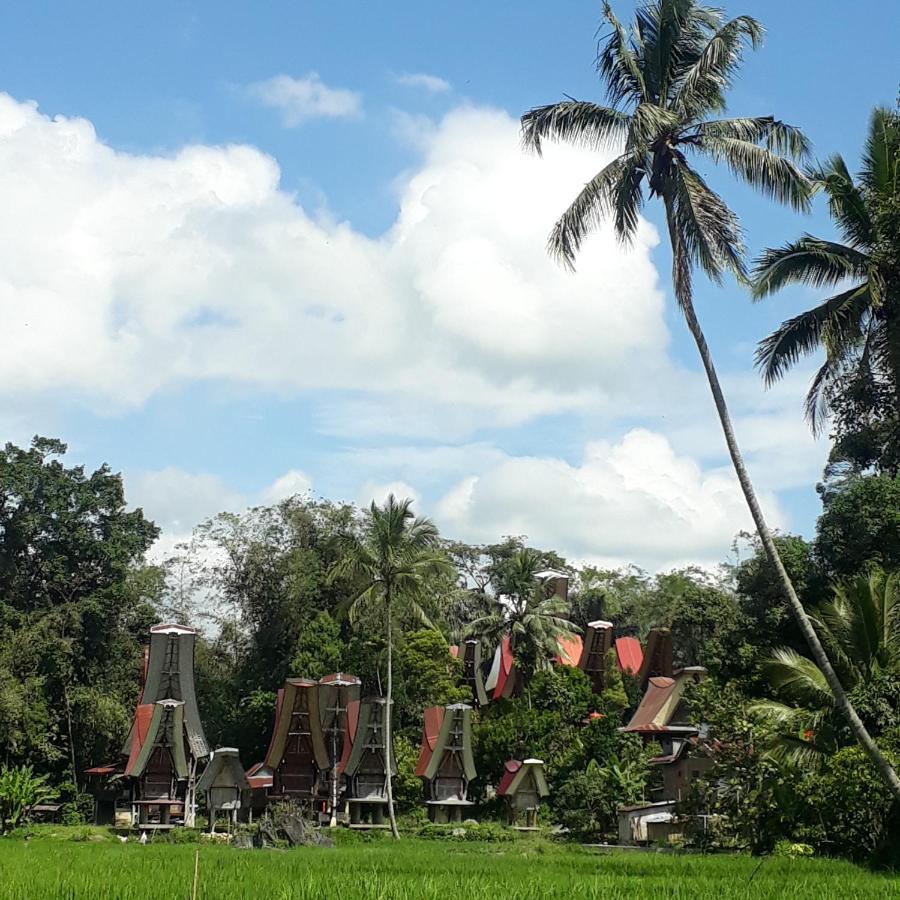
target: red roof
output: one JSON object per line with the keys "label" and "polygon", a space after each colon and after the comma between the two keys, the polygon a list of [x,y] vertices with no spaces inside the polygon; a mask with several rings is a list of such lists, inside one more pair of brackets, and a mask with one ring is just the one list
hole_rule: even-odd
{"label": "red roof", "polygon": [[561,665],[565,665],[577,667],[582,654],[583,644],[582,638],[578,635],[573,634],[559,637],[558,642],[559,652],[555,658],[556,662]]}
{"label": "red roof", "polygon": [[505,796],[516,774],[522,766],[522,762],[518,760],[508,760],[504,765],[504,773],[498,786],[496,793],[500,796]]}
{"label": "red roof", "polygon": [[257,773],[263,768],[264,764],[262,761],[251,766],[245,773],[248,783],[251,789],[263,789],[273,787],[273,776],[269,774],[258,775]]}
{"label": "red roof", "polygon": [[633,637],[620,637],[615,640],[615,649],[619,668],[621,672],[632,674],[637,674],[641,667],[643,660],[643,652],[639,640]]}
{"label": "red roof", "polygon": [[510,636],[505,634],[502,638],[500,648],[500,668],[494,692],[494,700],[501,699],[504,695],[504,689],[514,665],[514,655],[512,649]]}
{"label": "red roof", "polygon": [[127,764],[124,773],[128,776],[136,763],[149,730],[154,711],[154,704],[140,704],[135,711],[133,739]]}
{"label": "red roof", "polygon": [[437,742],[446,709],[440,705],[425,709],[422,741],[420,752],[415,771],[415,776],[424,776]]}
{"label": "red roof", "polygon": [[116,773],[118,771],[122,771],[115,765],[103,765],[86,769],[83,774],[88,775],[108,775]]}

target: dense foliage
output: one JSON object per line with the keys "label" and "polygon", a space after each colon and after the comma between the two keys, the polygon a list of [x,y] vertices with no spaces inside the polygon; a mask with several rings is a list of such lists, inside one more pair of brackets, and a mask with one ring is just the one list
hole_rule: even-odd
{"label": "dense foliage", "polygon": [[[364,680],[364,691],[383,692],[386,682],[385,608],[379,602],[346,614],[362,587],[340,560],[365,540],[368,511],[304,497],[207,521],[164,566],[147,566],[143,557],[157,530],[138,512],[127,511],[121,479],[104,467],[91,475],[62,463],[63,444],[38,438],[29,451],[7,445],[2,456],[5,491],[0,532],[5,592],[0,609],[0,756],[12,774],[32,765],[75,818],[83,807],[77,787],[84,767],[114,760],[128,727],[139,682],[141,647],[151,622],[170,616],[202,627],[196,655],[198,697],[208,736],[214,745],[234,744],[247,764],[262,758],[272,720],[275,692],[286,674],[318,677],[332,671],[353,671]],[[882,857],[897,816],[867,761],[859,754],[813,662],[807,658],[758,543],[741,539],[739,559],[714,572],[690,568],[651,575],[633,567],[617,570],[572,567],[556,553],[529,548],[521,537],[482,547],[442,542],[435,535],[412,592],[392,610],[394,697],[398,768],[397,799],[401,812],[415,809],[421,789],[413,773],[425,707],[469,699],[460,681],[461,663],[448,648],[473,623],[491,621],[493,641],[516,624],[515,612],[498,615],[498,595],[520,593],[523,608],[565,624],[557,636],[599,615],[613,620],[618,634],[646,635],[653,625],[672,629],[678,665],[704,665],[711,676],[690,701],[715,753],[715,766],[683,803],[709,825],[697,840],[769,851],[780,840],[807,842],[820,852]],[[599,697],[581,670],[547,664],[554,652],[543,621],[530,621],[526,642],[527,690],[478,711],[475,728],[476,795],[488,816],[502,812],[491,796],[507,759],[543,758],[552,788],[545,817],[582,836],[612,836],[618,805],[648,797],[657,773],[649,761],[656,748],[618,730],[639,699],[631,679],[614,674]],[[865,721],[890,753],[895,753],[900,722],[900,607],[895,576],[869,567],[898,564],[890,548],[900,544],[900,486],[888,475],[830,483],[818,533],[811,543],[790,534],[778,538],[784,558]],[[570,574],[569,601],[535,591],[534,569],[547,564]]]}

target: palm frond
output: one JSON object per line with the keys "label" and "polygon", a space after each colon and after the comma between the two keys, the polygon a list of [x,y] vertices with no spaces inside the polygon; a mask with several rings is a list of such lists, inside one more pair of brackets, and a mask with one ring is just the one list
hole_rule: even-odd
{"label": "palm frond", "polygon": [[725,93],[731,85],[735,73],[742,61],[744,48],[748,45],[754,49],[761,43],[764,30],[761,24],[750,16],[740,16],[725,23],[711,36],[702,52],[694,63],[681,74],[672,104],[675,109],[691,118],[725,109]]}
{"label": "palm frond", "polygon": [[632,106],[651,99],[648,94],[635,49],[630,42],[625,29],[614,14],[609,3],[605,1],[603,13],[604,17],[611,28],[611,34],[598,48],[598,54],[596,64],[597,70],[607,86],[607,93],[613,107],[617,107],[625,100]]}
{"label": "palm frond", "polygon": [[809,169],[807,175],[816,189],[826,191],[830,215],[836,223],[844,240],[859,250],[865,250],[871,247],[874,239],[874,229],[865,198],[859,187],[855,183],[843,159],[838,153],[827,159],[824,163]]}
{"label": "palm frond", "polygon": [[753,295],[756,300],[767,296],[790,284],[804,284],[812,287],[833,286],[851,278],[865,278],[868,272],[869,256],[851,247],[805,234],[803,237],[780,248],[769,248],[754,261],[753,274]]}
{"label": "palm frond", "polygon": [[733,174],[772,199],[800,211],[808,211],[810,205],[811,185],[805,176],[791,161],[780,155],[751,142],[731,137],[702,135],[691,147],[708,154],[717,162],[724,161]]}
{"label": "palm frond", "polygon": [[690,262],[698,264],[712,281],[720,284],[725,271],[731,272],[741,283],[746,282],[747,276],[742,257],[744,246],[740,227],[737,217],[722,200],[685,161],[677,165],[671,185],[675,224],[682,237],[684,249]]}
{"label": "palm frond", "polygon": [[863,188],[874,195],[889,198],[895,197],[900,191],[900,113],[879,106],[873,111],[862,160],[862,168],[860,174],[860,181]]}
{"label": "palm frond", "polygon": [[695,137],[709,137],[731,138],[764,146],[771,152],[781,154],[798,161],[804,160],[810,152],[810,142],[799,128],[787,124],[770,116],[758,116],[708,120],[691,127],[683,137],[688,143]]}
{"label": "palm frond", "polygon": [[612,213],[616,214],[617,224],[623,228],[620,236],[624,241],[629,238],[637,224],[637,211],[641,205],[639,164],[632,155],[626,153],[613,160],[588,182],[573,202],[557,222],[548,240],[548,250],[569,268],[574,268],[574,261],[585,238],[600,227],[604,219]]}
{"label": "palm frond", "polygon": [[620,111],[588,102],[570,100],[532,108],[521,117],[521,136],[524,147],[541,155],[543,140],[562,141],[591,150],[597,150],[618,145],[628,133],[629,116]]}
{"label": "palm frond", "polygon": [[833,706],[833,697],[824,675],[813,661],[788,648],[780,648],[774,651],[773,655],[762,663],[762,670],[768,680],[778,692],[801,705],[816,708]]}
{"label": "palm frond", "polygon": [[755,358],[756,365],[761,371],[766,384],[770,385],[785,375],[787,371],[803,357],[820,348],[827,340],[834,350],[829,354],[829,359],[836,360],[848,353],[853,345],[858,343],[869,302],[867,287],[863,284],[829,298],[817,306],[785,321],[758,345]]}

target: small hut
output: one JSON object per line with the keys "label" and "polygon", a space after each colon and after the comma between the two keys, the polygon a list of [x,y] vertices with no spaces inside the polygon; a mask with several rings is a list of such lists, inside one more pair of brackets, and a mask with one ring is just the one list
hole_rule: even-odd
{"label": "small hut", "polygon": [[[527,759],[523,761],[510,760],[504,764],[504,773],[497,790],[497,795],[504,797],[507,803],[509,825],[522,830],[537,830],[537,816],[541,801],[549,795],[549,789],[546,779],[543,761],[538,759]],[[524,828],[518,824],[523,814],[525,818]]]}
{"label": "small hut", "polygon": [[357,701],[351,703],[348,712],[349,723],[340,768],[346,780],[347,802],[351,828],[385,827],[388,779],[396,774],[396,764],[392,748],[389,755],[386,743],[386,729],[387,701],[381,697],[369,697],[361,702]]}
{"label": "small hut", "polygon": [[240,762],[237,748],[224,747],[215,750],[206,768],[197,783],[197,791],[205,794],[210,833],[214,833],[218,812],[225,812],[227,820],[227,828],[229,832],[236,826],[239,810],[249,807],[251,788]]}
{"label": "small hut", "polygon": [[433,707],[425,710],[423,737],[415,774],[422,777],[430,820],[439,823],[462,820],[464,810],[474,804],[466,798],[469,784],[476,776],[471,743],[471,706],[459,703],[443,707]]}

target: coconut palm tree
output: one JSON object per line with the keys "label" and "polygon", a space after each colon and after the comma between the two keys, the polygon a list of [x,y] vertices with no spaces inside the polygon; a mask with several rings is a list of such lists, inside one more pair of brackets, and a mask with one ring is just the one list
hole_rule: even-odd
{"label": "coconut palm tree", "polygon": [[656,0],[638,7],[632,29],[626,30],[606,3],[603,14],[610,32],[598,48],[597,69],[606,87],[608,106],[573,99],[534,108],[521,117],[524,145],[539,153],[545,140],[561,140],[592,148],[615,147],[619,153],[589,181],[555,225],[549,240],[550,252],[571,268],[585,236],[610,217],[620,241],[627,243],[633,238],[646,194],[662,202],[672,254],[672,274],[675,297],[698,349],[734,469],[769,561],[774,568],[791,609],[852,730],[896,797],[900,798],[900,780],[863,725],[834,672],[780,558],[741,455],[714,362],[693,306],[693,272],[698,267],[716,284],[728,273],[747,283],[739,219],[692,165],[695,159],[725,164],[732,174],[776,200],[800,210],[808,209],[810,184],[792,160],[806,156],[808,143],[800,131],[771,117],[720,118],[726,107],[725,95],[738,70],[745,46],[757,47],[764,31],[756,20],[745,15],[726,21],[721,11],[701,6],[696,0]]}
{"label": "coconut palm tree", "polygon": [[[349,535],[341,549],[340,559],[330,573],[333,579],[347,579],[355,588],[345,607],[352,621],[358,621],[362,615],[382,615],[385,624],[386,662],[386,689],[385,746],[392,748],[393,690],[392,652],[395,617],[401,612],[411,611],[421,619],[426,620],[418,601],[428,578],[445,574],[452,568],[447,556],[438,549],[439,532],[429,519],[413,516],[411,499],[397,500],[392,493],[381,507],[372,501],[361,539]],[[390,768],[388,760],[387,797],[390,826],[394,838],[399,838],[394,807]]]}
{"label": "coconut palm tree", "polygon": [[806,415],[815,432],[819,432],[830,410],[829,391],[844,374],[889,385],[896,410],[900,410],[900,271],[896,218],[884,214],[889,206],[900,202],[900,114],[878,107],[873,112],[858,180],[854,181],[841,155],[835,155],[809,173],[814,183],[828,198],[829,210],[843,242],[827,240],[807,234],[779,248],[766,250],[754,263],[753,290],[755,298],[763,298],[790,284],[803,284],[815,288],[828,287],[838,290],[814,307],[785,321],[758,346],[757,361],[767,386],[778,380],[804,356],[822,347],[827,357],[815,376],[806,399]]}
{"label": "coconut palm tree", "polygon": [[[869,572],[837,585],[832,600],[818,607],[812,614],[815,626],[843,685],[852,693],[892,673],[900,673],[900,573],[886,573],[876,567]],[[760,701],[751,706],[751,711],[774,726],[772,754],[803,766],[817,766],[840,745],[833,719],[835,698],[823,673],[813,661],[788,648],[781,648],[762,664],[763,672],[781,699]]]}
{"label": "coconut palm tree", "polygon": [[577,633],[578,629],[567,618],[569,610],[566,601],[554,593],[551,585],[536,576],[542,565],[542,556],[535,550],[523,549],[510,559],[505,573],[507,583],[513,587],[513,592],[494,599],[493,607],[489,613],[471,622],[466,631],[467,637],[476,637],[496,646],[503,638],[508,636],[521,683],[527,685],[536,671],[548,668],[560,651],[559,640]]}

